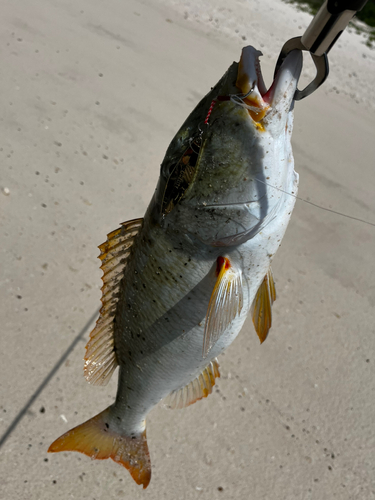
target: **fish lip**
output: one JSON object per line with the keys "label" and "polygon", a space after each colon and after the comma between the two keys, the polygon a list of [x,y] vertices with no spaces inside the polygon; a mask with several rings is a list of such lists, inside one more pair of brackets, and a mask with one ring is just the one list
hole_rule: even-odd
{"label": "fish lip", "polygon": [[283,62],[276,75],[273,82],[267,92],[262,97],[265,102],[272,108],[283,106],[284,109],[284,103],[289,110],[292,103],[302,68],[303,59],[301,50],[292,50],[287,56]]}
{"label": "fish lip", "polygon": [[243,93],[233,99],[236,103],[245,106],[248,110],[254,121],[261,122],[276,107],[289,111],[291,107],[298,81],[302,68],[302,52],[299,50],[295,50],[289,53],[280,67],[269,89],[266,88],[261,70],[259,57],[263,54],[251,46],[243,48],[238,68],[236,85]]}

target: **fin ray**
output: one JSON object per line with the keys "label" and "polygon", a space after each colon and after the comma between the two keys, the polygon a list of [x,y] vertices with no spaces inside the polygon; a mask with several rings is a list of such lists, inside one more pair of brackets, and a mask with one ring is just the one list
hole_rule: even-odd
{"label": "fin ray", "polygon": [[100,314],[95,327],[90,334],[90,338],[86,346],[84,373],[86,380],[90,383],[96,385],[106,385],[118,364],[114,348],[114,325],[113,321],[120,295],[120,287],[130,250],[136,236],[142,227],[143,219],[135,219],[121,224],[121,227],[108,234],[107,241],[99,246],[101,253],[99,257],[102,263],[101,268],[103,272],[102,278],[103,282]]}
{"label": "fin ray", "polygon": [[262,344],[266,339],[272,324],[272,307],[273,303],[276,299],[276,291],[271,268],[270,268],[263,280],[256,294],[252,307],[252,317],[254,326],[260,341]]}
{"label": "fin ray", "polygon": [[192,380],[185,386],[179,389],[172,391],[164,400],[163,405],[170,409],[181,409],[195,403],[195,402],[200,400],[212,393],[212,389],[215,384],[215,379],[220,377],[219,364],[217,358],[214,358],[203,370],[199,375]]}
{"label": "fin ray", "polygon": [[243,305],[242,274],[240,269],[233,267],[228,259],[220,256],[217,260],[218,277],[210,299],[206,316],[203,347],[203,357],[205,358],[217,341],[237,315],[241,313]]}
{"label": "fin ray", "polygon": [[80,452],[94,459],[102,460],[110,458],[128,469],[131,475],[137,484],[142,485],[144,489],[147,488],[151,478],[151,467],[146,435],[146,431],[138,435],[134,436],[120,435],[115,430],[111,430],[110,408],[108,408],[96,416],[62,435],[50,445],[48,452],[75,451]]}

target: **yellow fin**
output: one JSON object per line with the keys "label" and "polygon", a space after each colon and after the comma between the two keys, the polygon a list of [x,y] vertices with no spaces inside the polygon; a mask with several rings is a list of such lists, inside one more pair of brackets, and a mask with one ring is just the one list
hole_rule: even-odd
{"label": "yellow fin", "polygon": [[182,409],[206,397],[212,393],[212,389],[215,384],[215,379],[220,377],[219,364],[216,357],[214,358],[199,375],[184,387],[171,392],[165,399],[163,403],[166,408],[173,409]]}
{"label": "yellow fin", "polygon": [[203,347],[203,357],[206,358],[208,353],[236,316],[240,314],[243,306],[242,271],[234,267],[231,263],[228,258],[219,256],[217,260],[217,280],[209,302],[205,323]]}
{"label": "yellow fin", "polygon": [[108,234],[107,241],[99,246],[101,253],[99,257],[102,262],[101,269],[103,270],[102,302],[99,319],[90,335],[90,339],[86,346],[84,373],[86,380],[90,383],[96,385],[106,385],[118,364],[114,349],[114,318],[119,297],[120,285],[130,252],[130,248],[143,223],[143,219],[136,219],[121,224],[120,228]]}
{"label": "yellow fin", "polygon": [[110,458],[128,469],[131,475],[137,484],[142,484],[143,488],[147,488],[151,478],[151,466],[145,431],[141,434],[134,436],[121,435],[111,429],[111,421],[109,413],[110,408],[106,409],[91,419],[65,433],[50,445],[48,452],[75,451],[80,452],[94,459],[102,460]]}
{"label": "yellow fin", "polygon": [[259,288],[253,303],[252,315],[254,326],[261,343],[265,340],[272,325],[272,305],[276,298],[276,291],[271,268],[270,268]]}

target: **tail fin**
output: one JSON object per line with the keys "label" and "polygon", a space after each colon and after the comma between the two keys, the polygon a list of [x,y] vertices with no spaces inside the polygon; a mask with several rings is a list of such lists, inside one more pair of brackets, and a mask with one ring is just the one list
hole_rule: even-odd
{"label": "tail fin", "polygon": [[98,459],[100,460],[110,458],[122,465],[129,470],[130,474],[137,484],[142,484],[144,489],[147,488],[151,478],[151,466],[146,437],[146,430],[137,436],[131,436],[121,435],[117,432],[111,429],[109,414],[109,407],[91,419],[65,433],[50,445],[48,452],[77,451],[85,454],[93,459]]}

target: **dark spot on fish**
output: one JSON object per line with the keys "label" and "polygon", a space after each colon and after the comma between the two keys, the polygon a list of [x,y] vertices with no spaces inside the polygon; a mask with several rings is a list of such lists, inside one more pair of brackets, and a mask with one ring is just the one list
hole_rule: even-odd
{"label": "dark spot on fish", "polygon": [[162,269],[159,265],[158,269],[161,271],[162,271]]}
{"label": "dark spot on fish", "polygon": [[130,409],[131,409],[131,406],[127,405],[127,408]]}
{"label": "dark spot on fish", "polygon": [[142,340],[145,341],[146,340],[145,337],[142,337]]}
{"label": "dark spot on fish", "polygon": [[181,280],[182,279],[182,275],[180,275]]}
{"label": "dark spot on fish", "polygon": [[105,423],[106,428],[109,429],[109,427],[108,423]]}
{"label": "dark spot on fish", "polygon": [[132,436],[131,439],[136,439],[136,436]]}
{"label": "dark spot on fish", "polygon": [[133,273],[138,274],[138,271],[136,270],[133,271],[135,272]]}
{"label": "dark spot on fish", "polygon": [[42,406],[39,411],[41,412],[39,413],[45,413],[45,408],[46,407]]}
{"label": "dark spot on fish", "polygon": [[132,391],[134,390],[129,386],[127,386],[127,390],[128,388],[131,392]]}
{"label": "dark spot on fish", "polygon": [[144,289],[146,289],[146,285],[143,283],[142,285]]}
{"label": "dark spot on fish", "polygon": [[143,355],[143,351],[141,349],[140,353]]}
{"label": "dark spot on fish", "polygon": [[44,462],[48,462],[48,458],[46,458],[45,457]]}
{"label": "dark spot on fish", "polygon": [[113,351],[116,352],[117,351],[117,347],[114,345],[113,347]]}
{"label": "dark spot on fish", "polygon": [[116,418],[120,421],[121,421],[121,419],[118,415]]}
{"label": "dark spot on fish", "polygon": [[140,338],[140,334],[138,332],[137,337]]}
{"label": "dark spot on fish", "polygon": [[131,357],[132,355],[131,351],[128,351],[129,356]]}
{"label": "dark spot on fish", "polygon": [[156,303],[156,301],[157,300],[153,299],[153,302]]}
{"label": "dark spot on fish", "polygon": [[218,491],[222,492],[223,491],[223,487],[220,486],[216,489],[218,489]]}

